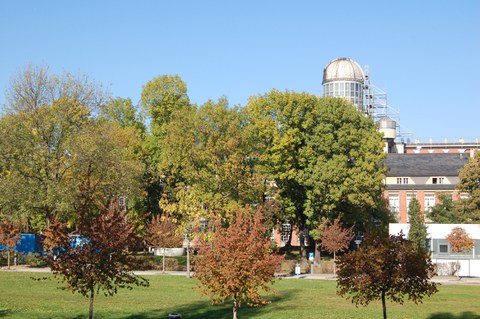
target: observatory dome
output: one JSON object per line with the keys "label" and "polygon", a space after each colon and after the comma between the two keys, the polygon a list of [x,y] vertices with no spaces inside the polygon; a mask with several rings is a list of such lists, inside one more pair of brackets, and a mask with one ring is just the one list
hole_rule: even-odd
{"label": "observatory dome", "polygon": [[359,64],[355,61],[349,58],[338,58],[333,60],[325,67],[323,75],[323,80],[322,84],[328,83],[334,81],[346,81],[359,82],[363,83],[364,79],[364,74]]}

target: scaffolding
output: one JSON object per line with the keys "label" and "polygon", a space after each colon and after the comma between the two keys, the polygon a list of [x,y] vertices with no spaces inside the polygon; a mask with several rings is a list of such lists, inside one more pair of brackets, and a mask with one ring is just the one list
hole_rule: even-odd
{"label": "scaffolding", "polygon": [[400,125],[400,111],[390,106],[387,101],[387,93],[383,90],[371,83],[369,66],[367,64],[364,68],[364,74],[365,78],[363,87],[364,109],[366,114],[372,117],[375,123],[386,117],[387,117],[396,122],[396,138],[403,141],[411,138],[413,134],[410,130]]}

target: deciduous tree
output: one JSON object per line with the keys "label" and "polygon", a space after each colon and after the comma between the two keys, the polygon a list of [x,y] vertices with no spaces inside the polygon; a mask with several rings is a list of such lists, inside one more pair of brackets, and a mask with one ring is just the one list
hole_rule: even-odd
{"label": "deciduous tree", "polygon": [[336,273],[336,253],[343,251],[349,248],[350,243],[354,236],[353,226],[349,228],[344,228],[343,224],[340,220],[340,217],[337,217],[332,223],[330,220],[326,220],[318,229],[319,236],[320,246],[327,251],[334,254],[334,276]]}
{"label": "deciduous tree", "polygon": [[459,174],[460,182],[455,186],[459,191],[466,192],[469,194],[468,198],[459,201],[459,205],[455,205],[455,209],[457,210],[457,215],[463,218],[462,223],[476,223],[480,222],[480,152],[477,151],[474,157],[470,158],[468,163],[460,170]]}
{"label": "deciduous tree", "polygon": [[387,319],[386,304],[386,299],[403,304],[405,297],[416,303],[422,302],[423,296],[430,296],[438,291],[435,283],[428,281],[434,274],[434,267],[426,251],[413,249],[413,244],[408,240],[404,239],[403,234],[398,235],[384,235],[368,236],[359,249],[339,257],[337,264],[338,266],[337,293],[341,296],[351,298],[353,303],[366,306],[372,301],[381,299],[383,310],[383,318]]}
{"label": "deciduous tree", "polygon": [[[451,232],[447,235],[446,239],[447,239],[450,245],[451,251],[454,253],[467,252],[472,249],[475,243],[474,239],[470,237],[464,228],[460,227],[454,227]],[[459,261],[457,257],[457,273],[460,269]]]}
{"label": "deciduous tree", "polygon": [[429,214],[429,218],[435,223],[446,224],[450,224],[461,223],[461,219],[457,216],[456,211],[454,208],[454,204],[452,199],[452,195],[448,193],[443,193],[438,196],[441,203],[436,204],[432,209],[432,210]]}
{"label": "deciduous tree", "polygon": [[7,219],[3,218],[4,219],[0,219],[0,245],[5,247],[5,249],[7,252],[7,264],[8,270],[10,267],[10,255],[12,250],[14,249],[21,238],[20,235],[20,228],[18,224]]}
{"label": "deciduous tree", "polygon": [[135,234],[135,228],[130,223],[124,211],[120,209],[117,201],[110,204],[108,209],[100,211],[96,216],[79,220],[76,226],[79,241],[75,242],[65,223],[55,220],[50,225],[44,233],[45,237],[43,244],[46,250],[50,252],[46,260],[54,275],[67,284],[64,288],[79,293],[90,299],[89,318],[93,318],[94,297],[101,291],[106,295],[112,296],[117,293],[118,288],[126,288],[131,289],[135,286],[148,286],[147,280],[132,273],[136,263],[135,258],[128,253],[129,248],[134,247],[138,240]]}
{"label": "deciduous tree", "polygon": [[[246,108],[253,128],[253,133],[261,150],[257,167],[271,180],[275,182],[279,189],[279,198],[285,210],[288,219],[293,220],[302,235],[307,230],[315,230],[320,221],[326,218],[333,218],[342,213],[343,222],[360,226],[372,222],[372,213],[380,201],[383,181],[381,162],[385,155],[382,150],[382,138],[371,119],[366,117],[347,101],[333,98],[320,98],[306,93],[284,92],[273,90],[267,94],[251,97]],[[302,255],[306,256],[302,238],[300,239]]]}
{"label": "deciduous tree", "polygon": [[170,216],[163,216],[157,215],[152,218],[151,222],[147,224],[145,232],[145,238],[149,244],[155,247],[163,248],[163,255],[162,262],[163,272],[165,272],[165,248],[175,248],[181,246],[183,242],[183,236],[180,232],[179,228]]}
{"label": "deciduous tree", "polygon": [[237,310],[244,302],[248,305],[258,305],[268,303],[260,294],[262,290],[269,291],[269,284],[273,281],[275,271],[284,257],[272,253],[271,242],[267,235],[267,231],[263,223],[261,211],[258,209],[253,216],[249,210],[239,210],[236,215],[231,217],[228,227],[223,227],[219,221],[216,226],[214,237],[212,241],[204,244],[200,250],[195,261],[196,278],[198,279],[201,291],[205,294],[209,295],[213,303],[221,303],[229,299],[233,299],[233,318],[237,319]]}

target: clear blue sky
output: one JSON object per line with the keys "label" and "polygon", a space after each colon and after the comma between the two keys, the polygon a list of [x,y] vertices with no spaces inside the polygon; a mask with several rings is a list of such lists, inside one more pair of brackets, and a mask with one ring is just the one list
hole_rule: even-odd
{"label": "clear blue sky", "polygon": [[226,95],[232,105],[245,105],[249,96],[264,93],[272,89],[302,91],[322,95],[322,71],[328,62],[338,57],[350,57],[363,65],[369,65],[372,83],[388,92],[388,103],[401,111],[401,123],[421,139],[480,139],[480,0],[441,1],[262,1],[258,0],[226,1],[142,1],[89,1],[85,0],[51,1],[0,0],[0,105],[5,103],[4,91],[12,76],[28,64],[50,67],[55,74],[64,71],[87,74],[97,81],[109,86],[114,96],[129,97],[137,104],[144,84],[156,76],[164,74],[179,74],[187,84],[191,101],[198,104]]}

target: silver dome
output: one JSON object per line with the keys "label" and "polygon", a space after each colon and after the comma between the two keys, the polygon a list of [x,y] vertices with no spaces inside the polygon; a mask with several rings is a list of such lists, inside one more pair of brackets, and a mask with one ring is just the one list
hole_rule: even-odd
{"label": "silver dome", "polygon": [[348,81],[359,82],[363,83],[364,79],[364,74],[359,64],[355,61],[349,58],[338,58],[331,61],[325,68],[323,74],[323,84],[335,81]]}

